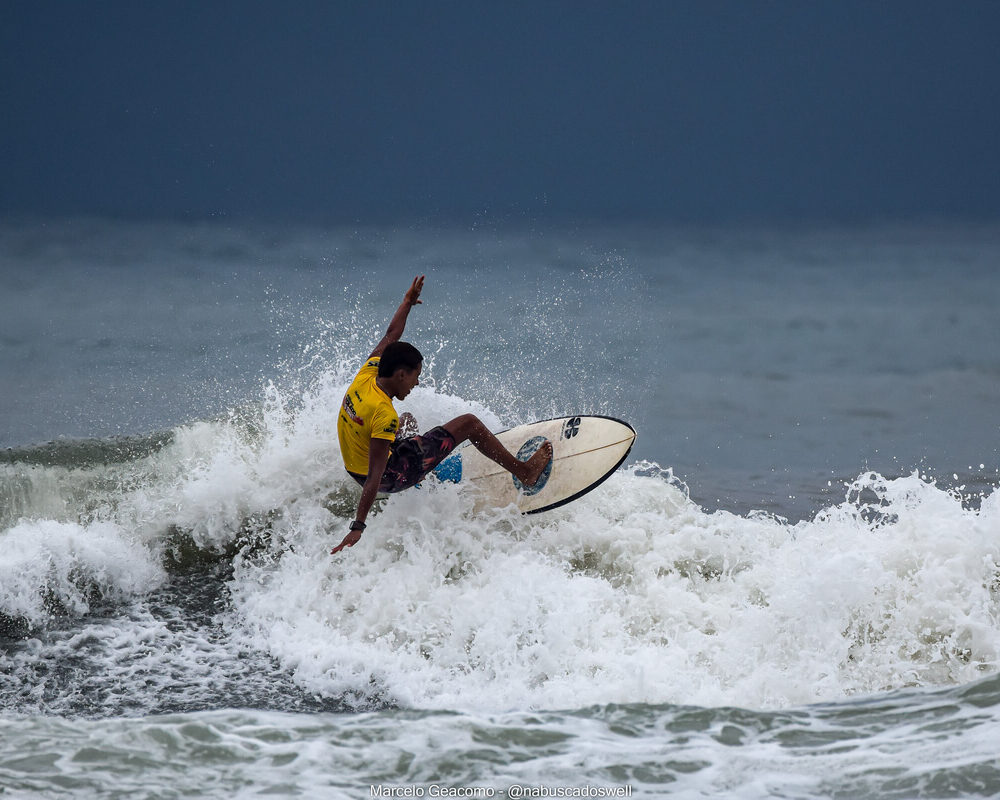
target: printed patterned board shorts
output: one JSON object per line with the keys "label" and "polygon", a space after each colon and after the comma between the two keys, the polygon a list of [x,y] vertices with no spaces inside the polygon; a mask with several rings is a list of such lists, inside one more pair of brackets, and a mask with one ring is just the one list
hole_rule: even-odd
{"label": "printed patterned board shorts", "polygon": [[[394,493],[410,488],[419,482],[453,451],[456,445],[456,440],[444,427],[438,426],[422,434],[396,440],[393,444],[391,453],[379,488],[379,492]],[[354,473],[349,474],[363,486],[366,477]]]}

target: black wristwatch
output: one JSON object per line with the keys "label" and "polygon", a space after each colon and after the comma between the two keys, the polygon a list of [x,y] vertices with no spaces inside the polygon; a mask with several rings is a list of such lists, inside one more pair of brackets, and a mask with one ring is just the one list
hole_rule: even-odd
{"label": "black wristwatch", "polygon": [[366,524],[357,520],[356,520],[351,523],[350,528],[351,531],[364,531],[366,527]]}

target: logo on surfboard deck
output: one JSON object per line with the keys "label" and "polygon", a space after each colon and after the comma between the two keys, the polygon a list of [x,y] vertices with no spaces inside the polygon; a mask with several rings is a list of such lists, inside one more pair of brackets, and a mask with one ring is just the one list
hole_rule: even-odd
{"label": "logo on surfboard deck", "polygon": [[[519,479],[512,475],[514,485],[519,491],[528,496],[535,495],[544,488],[550,476],[554,459],[548,462],[535,484],[527,488]],[[535,436],[528,440],[521,446],[516,455],[517,459],[523,461],[528,460],[547,440],[542,436]]]}
{"label": "logo on surfboard deck", "polygon": [[574,437],[579,433],[579,429],[582,421],[580,417],[575,417],[566,420],[563,425],[561,438],[569,440]]}

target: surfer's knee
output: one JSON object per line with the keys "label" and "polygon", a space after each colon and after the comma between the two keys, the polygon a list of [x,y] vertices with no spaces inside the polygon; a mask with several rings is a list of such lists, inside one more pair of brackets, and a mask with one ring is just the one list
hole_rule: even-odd
{"label": "surfer's knee", "polygon": [[484,430],[488,430],[485,425],[478,417],[470,413],[459,416],[443,425],[455,438],[457,443],[473,437]]}

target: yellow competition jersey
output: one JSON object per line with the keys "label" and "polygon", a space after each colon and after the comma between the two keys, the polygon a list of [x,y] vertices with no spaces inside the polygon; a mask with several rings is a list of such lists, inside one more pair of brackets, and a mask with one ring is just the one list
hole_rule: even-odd
{"label": "yellow competition jersey", "polygon": [[345,466],[348,471],[363,476],[368,474],[370,440],[374,438],[394,441],[398,427],[398,417],[388,395],[376,385],[380,357],[374,357],[369,359],[356,376],[345,395],[338,421],[338,433],[341,451]]}

